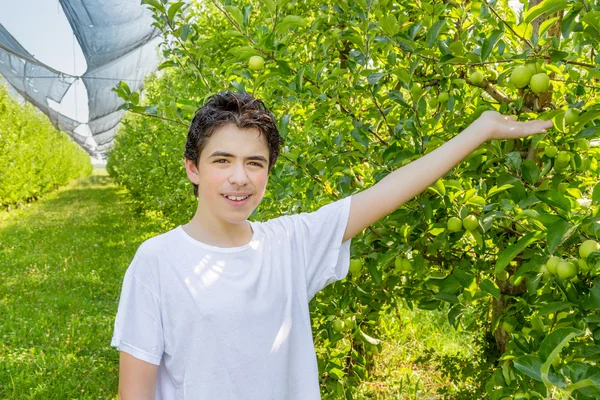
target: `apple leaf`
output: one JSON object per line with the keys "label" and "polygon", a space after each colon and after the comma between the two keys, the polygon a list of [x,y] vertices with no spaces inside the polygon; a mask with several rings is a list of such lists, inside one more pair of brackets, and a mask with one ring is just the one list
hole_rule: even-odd
{"label": "apple leaf", "polygon": [[541,382],[542,381],[540,372],[542,363],[537,355],[529,354],[518,358],[513,361],[514,367],[521,372],[526,375],[533,379]]}
{"label": "apple leaf", "polygon": [[508,264],[519,254],[533,242],[536,240],[535,233],[531,232],[525,235],[518,240],[515,244],[510,245],[505,249],[502,252],[498,257],[498,259],[496,263],[494,272],[499,272],[505,269]]}
{"label": "apple leaf", "polygon": [[380,20],[380,24],[383,30],[387,35],[394,36],[399,30],[398,20],[392,15],[387,15]]}
{"label": "apple leaf", "polygon": [[584,138],[593,138],[599,135],[600,135],[600,126],[593,126],[586,128],[579,132],[575,137],[575,139]]}
{"label": "apple leaf", "polygon": [[600,310],[600,284],[597,282],[595,282],[588,295],[583,302],[582,307],[586,310],[596,310],[594,311]]}
{"label": "apple leaf", "polygon": [[149,5],[153,7],[164,14],[166,10],[159,0],[142,0],[141,3],[141,4],[145,4]]}
{"label": "apple leaf", "polygon": [[577,124],[574,128],[574,130],[578,130],[583,128],[585,124],[596,119],[600,117],[600,111],[594,110],[596,111],[588,111],[581,114],[578,120]]}
{"label": "apple leaf", "polygon": [[555,50],[550,50],[549,53],[551,57],[552,62],[558,63],[561,59],[568,57],[569,53],[561,51]]}
{"label": "apple leaf", "polygon": [[571,30],[573,22],[577,16],[580,12],[582,8],[576,9],[578,8],[572,8],[563,19],[561,23],[561,31],[563,38],[567,39],[570,35]]}
{"label": "apple leaf", "polygon": [[[566,392],[571,393],[576,390],[579,390],[581,394],[591,398],[600,398],[600,380],[596,375],[595,380],[591,379],[584,379],[572,384],[564,388]],[[584,388],[586,390],[580,390]]]}
{"label": "apple leaf", "polygon": [[480,283],[479,287],[482,291],[490,294],[495,298],[500,301],[500,290],[498,286],[494,282],[489,279],[486,279]]}
{"label": "apple leaf", "polygon": [[401,92],[393,90],[388,93],[388,97],[392,100],[398,103],[407,108],[411,108],[411,107],[406,101],[403,96]]}
{"label": "apple leaf", "polygon": [[[542,342],[538,352],[540,359],[543,363],[540,370],[541,377],[544,382],[549,381],[548,376],[552,362],[557,358],[564,347],[571,339],[584,333],[583,331],[570,327],[565,327],[563,328],[558,328],[547,336]],[[566,382],[563,386],[558,385],[556,386],[562,387],[566,386]],[[552,382],[552,383],[556,385],[556,383]]]}
{"label": "apple leaf", "polygon": [[439,34],[442,28],[446,25],[446,21],[444,20],[438,20],[431,26],[427,33],[427,45],[431,48],[436,41]]}
{"label": "apple leaf", "polygon": [[288,131],[289,123],[291,119],[291,115],[289,114],[285,114],[280,118],[279,123],[279,134],[285,139],[288,133]]}
{"label": "apple leaf", "polygon": [[173,3],[169,8],[167,13],[170,20],[173,21],[176,14],[185,4],[186,3],[182,1],[178,1],[180,2]]}
{"label": "apple leaf", "polygon": [[345,375],[345,373],[339,369],[334,367],[334,368],[329,369],[328,371],[330,375],[335,375],[339,379],[343,378]]}
{"label": "apple leaf", "polygon": [[448,320],[451,325],[455,328],[457,328],[461,318],[462,318],[465,308],[462,304],[457,304],[451,308],[448,313]]}
{"label": "apple leaf", "polygon": [[520,152],[512,152],[507,154],[506,155],[506,162],[509,167],[514,170],[519,170],[521,166],[522,160]]}
{"label": "apple leaf", "polygon": [[496,44],[501,37],[504,32],[505,31],[496,29],[490,35],[484,42],[482,46],[481,53],[481,61],[485,61],[488,58]]}
{"label": "apple leaf", "polygon": [[494,195],[500,193],[509,189],[513,187],[513,185],[511,184],[505,184],[499,187],[497,186],[492,187],[487,194],[487,197],[490,198]]}
{"label": "apple leaf", "polygon": [[560,219],[554,223],[548,228],[547,233],[547,238],[548,250],[550,254],[553,254],[557,247],[567,239],[573,232],[576,228],[576,226],[562,219]]}
{"label": "apple leaf", "polygon": [[385,76],[385,73],[371,73],[367,78],[367,80],[370,85],[374,85]]}
{"label": "apple leaf", "polygon": [[363,332],[362,329],[358,328],[358,330],[361,335],[365,341],[375,346],[377,346],[380,342],[380,340],[372,337]]}
{"label": "apple leaf", "polygon": [[537,191],[533,193],[537,198],[545,203],[562,209],[570,213],[571,205],[569,200],[561,193],[557,191],[553,190],[548,190],[544,191]]}
{"label": "apple leaf", "polygon": [[562,310],[570,308],[573,304],[569,302],[566,302],[563,300],[559,301],[557,301],[549,303],[540,308],[538,312],[539,315],[547,315],[551,313],[555,313]]}
{"label": "apple leaf", "polygon": [[600,200],[600,183],[597,183],[594,187],[592,194],[592,204],[597,204]]}
{"label": "apple leaf", "polygon": [[548,13],[552,13],[561,10],[565,9],[567,6],[567,0],[545,0],[540,3],[527,11],[524,16],[524,23],[529,24],[536,18],[544,14]]}
{"label": "apple leaf", "polygon": [[238,7],[230,5],[226,6],[223,6],[228,13],[236,22],[240,27],[243,26],[244,17],[243,16],[242,12]]}
{"label": "apple leaf", "polygon": [[536,183],[540,176],[540,170],[538,166],[531,160],[525,160],[522,164],[522,172],[524,180],[532,185]]}
{"label": "apple leaf", "polygon": [[292,15],[288,15],[282,19],[277,25],[275,29],[275,33],[280,33],[290,28],[298,26],[306,26],[306,20],[299,16]]}

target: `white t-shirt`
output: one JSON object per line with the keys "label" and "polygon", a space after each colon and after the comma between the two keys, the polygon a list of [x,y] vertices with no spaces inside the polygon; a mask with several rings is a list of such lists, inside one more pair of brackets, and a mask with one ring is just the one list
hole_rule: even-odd
{"label": "white t-shirt", "polygon": [[343,279],[348,274],[351,240],[341,243],[349,215],[351,197],[349,196],[312,212],[280,217],[263,222],[251,222],[253,237],[247,245],[233,248],[220,248],[201,243],[187,234],[181,226],[147,240],[141,244],[125,274],[111,345],[140,359],[159,366],[156,391],[156,400],[309,400],[320,399],[317,361],[314,347],[308,303],[316,293],[330,283]]}

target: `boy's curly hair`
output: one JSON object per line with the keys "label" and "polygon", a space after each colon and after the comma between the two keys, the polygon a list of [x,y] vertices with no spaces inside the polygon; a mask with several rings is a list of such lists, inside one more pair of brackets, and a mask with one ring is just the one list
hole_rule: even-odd
{"label": "boy's curly hair", "polygon": [[[269,111],[261,100],[257,99],[246,93],[238,92],[220,92],[209,97],[202,107],[198,109],[190,125],[184,151],[184,158],[191,160],[197,167],[200,155],[212,134],[217,128],[227,124],[234,124],[241,129],[254,128],[266,136],[269,150],[269,162],[268,169],[269,173],[279,154],[279,149],[284,141],[279,134],[277,124],[273,114]],[[198,197],[198,185],[194,184],[194,195]]]}

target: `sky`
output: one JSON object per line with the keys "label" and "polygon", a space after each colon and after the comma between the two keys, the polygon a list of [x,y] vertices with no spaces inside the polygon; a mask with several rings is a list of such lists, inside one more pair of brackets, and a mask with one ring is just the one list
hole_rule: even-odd
{"label": "sky", "polygon": [[[59,71],[74,75],[82,75],[85,71],[87,66],[80,47],[64,14],[58,0],[0,0],[0,22],[24,48],[34,55],[36,59]],[[61,104],[53,104],[61,113],[80,122],[88,122],[87,93],[82,82],[78,80],[67,93]]]}

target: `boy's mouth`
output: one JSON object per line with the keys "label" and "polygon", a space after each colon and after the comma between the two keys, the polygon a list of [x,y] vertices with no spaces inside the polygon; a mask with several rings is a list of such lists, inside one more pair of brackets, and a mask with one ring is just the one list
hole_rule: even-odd
{"label": "boy's mouth", "polygon": [[228,195],[221,195],[231,203],[229,204],[238,205],[242,205],[246,203],[251,195],[236,196]]}

